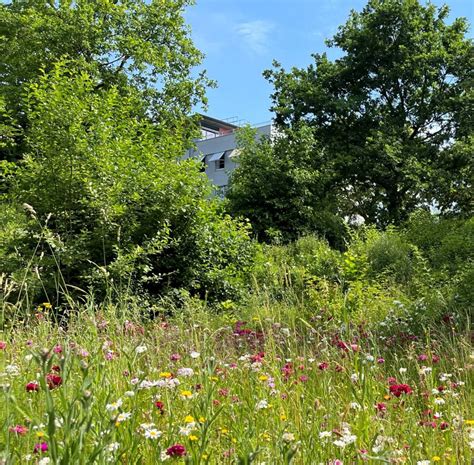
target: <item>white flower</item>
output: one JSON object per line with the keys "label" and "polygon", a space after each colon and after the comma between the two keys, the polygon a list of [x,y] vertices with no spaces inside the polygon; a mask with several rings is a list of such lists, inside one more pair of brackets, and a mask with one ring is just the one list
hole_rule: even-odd
{"label": "white flower", "polygon": [[127,412],[123,412],[118,415],[115,421],[118,423],[124,422],[125,421],[131,417],[131,413]]}
{"label": "white flower", "polygon": [[142,429],[146,431],[146,430],[153,429],[155,425],[153,424],[155,423],[142,423],[140,426]]}
{"label": "white flower", "polygon": [[135,392],[133,391],[127,391],[123,394],[127,397],[131,397],[135,396]]}
{"label": "white flower", "polygon": [[188,424],[188,425],[184,427],[180,427],[179,430],[179,434],[185,436],[189,436],[192,431],[193,427],[194,429],[194,424]]}
{"label": "white flower", "polygon": [[432,368],[430,367],[423,366],[419,371],[420,374],[423,375],[424,375],[431,372],[432,370]]}
{"label": "white flower", "polygon": [[286,432],[282,435],[283,442],[291,442],[295,440],[295,438],[294,434]]}
{"label": "white flower", "polygon": [[162,462],[166,461],[171,457],[167,455],[166,450],[165,450],[163,451],[162,451],[160,455],[160,459]]}
{"label": "white flower", "polygon": [[319,438],[321,439],[328,438],[332,436],[332,432],[330,431],[323,431],[319,433]]}
{"label": "white flower", "polygon": [[355,373],[350,376],[352,377],[350,377],[352,382],[357,382],[359,379],[359,375],[356,373]]}
{"label": "white flower", "polygon": [[5,370],[6,374],[11,376],[15,376],[19,375],[20,371],[18,366],[13,364],[5,366]]}
{"label": "white flower", "polygon": [[435,399],[434,402],[437,405],[441,405],[445,404],[445,400],[439,397]]}
{"label": "white flower", "polygon": [[116,442],[109,444],[107,447],[107,451],[112,452],[116,451],[120,446],[121,445],[117,442]]}
{"label": "white flower", "polygon": [[407,372],[407,368],[402,367],[399,369],[399,373],[402,374],[406,373]]}
{"label": "white flower", "polygon": [[110,412],[114,412],[118,410],[122,405],[123,403],[122,399],[119,398],[117,401],[106,405],[106,410]]}
{"label": "white flower", "polygon": [[29,461],[34,457],[30,454],[28,454],[24,457],[25,461]]}
{"label": "white flower", "polygon": [[195,359],[200,357],[200,353],[196,351],[191,351],[193,352],[189,352],[191,353],[189,354],[191,358]]}
{"label": "white flower", "polygon": [[263,399],[256,404],[256,408],[257,410],[264,409],[268,408],[268,401],[264,399]]}
{"label": "white flower", "polygon": [[46,465],[50,463],[51,463],[51,461],[49,457],[45,457],[40,460],[39,459],[38,465]]}
{"label": "white flower", "polygon": [[24,357],[25,361],[29,362],[30,361],[32,360],[33,356],[32,354],[29,354]]}
{"label": "white flower", "polygon": [[281,331],[286,337],[289,337],[291,333],[290,334],[290,329],[288,328],[281,328],[280,332]]}
{"label": "white flower", "polygon": [[162,432],[157,430],[158,429],[147,429],[145,432],[145,437],[149,439],[158,439],[162,434]]}
{"label": "white flower", "polygon": [[190,377],[194,375],[194,372],[192,368],[188,368],[184,367],[183,368],[179,368],[177,371],[177,375],[180,376],[186,377]]}
{"label": "white flower", "polygon": [[141,345],[136,347],[135,352],[139,354],[143,353],[147,351],[147,349],[146,345]]}
{"label": "white flower", "polygon": [[361,409],[361,405],[360,404],[356,402],[352,402],[351,404],[350,402],[350,408],[355,410],[359,410]]}
{"label": "white flower", "polygon": [[429,460],[420,460],[422,461],[417,461],[417,465],[430,465],[431,463],[431,461]]}
{"label": "white flower", "polygon": [[374,356],[370,355],[366,355],[366,360],[370,362],[373,362],[375,360]]}

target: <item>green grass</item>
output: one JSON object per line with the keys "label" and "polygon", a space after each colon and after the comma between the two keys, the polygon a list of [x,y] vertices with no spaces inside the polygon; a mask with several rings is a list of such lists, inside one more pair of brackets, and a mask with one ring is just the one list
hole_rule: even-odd
{"label": "green grass", "polygon": [[[278,464],[379,463],[469,463],[474,440],[474,418],[471,411],[473,354],[469,344],[469,327],[463,334],[448,325],[413,336],[393,322],[387,325],[354,323],[314,306],[261,298],[241,307],[228,301],[226,312],[218,315],[192,304],[171,318],[142,322],[136,310],[118,318],[119,307],[84,305],[69,318],[67,326],[55,324],[48,316],[54,309],[33,310],[29,316],[11,323],[0,337],[6,344],[0,354],[2,366],[1,453],[5,464],[42,463],[81,464],[101,463],[134,464],[176,463],[209,464]],[[400,384],[407,384],[413,392],[396,397],[389,390],[391,376]],[[165,453],[174,444],[184,445],[186,456],[173,458]],[[62,384],[50,390],[45,379],[50,372],[61,376]],[[34,453],[35,444],[45,442],[49,449],[43,453]],[[26,384],[36,380],[39,391],[26,392]],[[11,431],[16,424],[28,428],[24,435]]]}

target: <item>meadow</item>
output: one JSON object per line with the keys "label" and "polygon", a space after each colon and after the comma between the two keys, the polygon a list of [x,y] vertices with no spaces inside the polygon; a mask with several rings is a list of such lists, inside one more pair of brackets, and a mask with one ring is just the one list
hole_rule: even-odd
{"label": "meadow", "polygon": [[[119,302],[72,301],[56,309],[48,301],[33,307],[26,313],[4,299],[2,315],[8,314],[1,337],[2,408],[1,412],[3,463],[120,464],[186,463],[191,464],[318,464],[401,463],[421,465],[470,463],[474,440],[474,417],[472,411],[472,371],[474,363],[468,314],[448,312],[448,291],[416,288],[411,298],[405,286],[388,285],[382,273],[370,282],[367,268],[363,277],[342,283],[341,278],[358,275],[361,242],[342,254],[331,250],[323,241],[305,238],[292,246],[268,247],[255,269],[248,295],[238,302],[229,300],[213,305],[199,298],[185,297],[178,308],[150,307],[130,298]],[[382,239],[389,251],[386,235],[377,232],[369,251]],[[339,281],[330,278],[331,269],[339,274]],[[6,279],[2,284],[6,296],[10,283]]]}

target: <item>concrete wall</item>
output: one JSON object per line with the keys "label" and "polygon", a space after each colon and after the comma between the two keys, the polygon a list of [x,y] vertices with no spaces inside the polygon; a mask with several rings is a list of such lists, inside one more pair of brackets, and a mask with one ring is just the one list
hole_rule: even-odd
{"label": "concrete wall", "polygon": [[[230,151],[237,148],[235,133],[219,136],[204,140],[196,141],[197,148],[188,151],[184,158],[195,157],[200,158],[206,154],[206,167],[205,172],[213,184],[221,188],[225,188],[228,184],[229,174],[234,170],[237,165],[235,158],[230,158],[228,153],[225,154],[225,169],[217,169],[216,162],[209,162],[210,155],[220,152]],[[257,137],[267,136],[271,136],[272,125],[268,124],[257,128]]]}

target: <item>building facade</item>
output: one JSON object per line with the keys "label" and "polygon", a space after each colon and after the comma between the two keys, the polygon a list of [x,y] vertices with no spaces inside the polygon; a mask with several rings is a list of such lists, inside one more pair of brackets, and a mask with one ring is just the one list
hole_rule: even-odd
{"label": "building facade", "polygon": [[[202,138],[195,141],[196,148],[188,150],[184,158],[198,158],[203,164],[203,170],[211,181],[216,187],[218,192],[224,195],[229,182],[229,176],[236,167],[238,163],[237,157],[238,151],[236,140],[236,131],[240,126],[230,123],[209,117],[204,116],[200,122]],[[263,124],[256,127],[257,137],[267,136],[270,137],[272,133],[272,123]]]}

